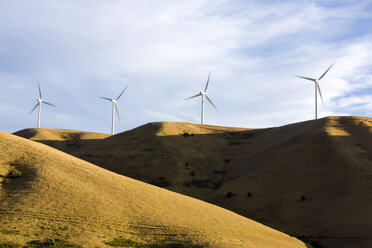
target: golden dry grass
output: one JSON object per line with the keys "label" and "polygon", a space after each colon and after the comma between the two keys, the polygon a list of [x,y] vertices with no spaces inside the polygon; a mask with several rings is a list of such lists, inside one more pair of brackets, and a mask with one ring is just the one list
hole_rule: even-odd
{"label": "golden dry grass", "polygon": [[[110,137],[91,145],[72,151],[72,154],[120,174],[165,187],[171,190],[198,198],[229,209],[240,214],[297,236],[305,236],[305,239],[318,241],[323,247],[372,247],[372,137],[371,133],[372,119],[364,117],[330,117],[312,121],[298,123],[276,128],[254,129],[232,128],[173,122],[151,123],[127,132]],[[225,196],[228,192],[234,193],[230,199]]]}
{"label": "golden dry grass", "polygon": [[211,247],[305,247],[303,242],[229,211],[201,201],[131,179],[106,170],[45,145],[6,133],[0,132],[0,175],[2,179],[13,166],[24,173],[21,177],[13,179],[7,184],[1,184],[0,209],[0,243],[10,242],[24,244],[29,241],[51,238],[64,240],[87,247],[107,247],[103,242],[119,237],[129,238],[136,241],[157,243],[178,242]]}

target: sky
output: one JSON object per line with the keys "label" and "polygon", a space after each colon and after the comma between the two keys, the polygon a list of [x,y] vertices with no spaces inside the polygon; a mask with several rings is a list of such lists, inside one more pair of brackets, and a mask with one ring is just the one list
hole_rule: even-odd
{"label": "sky", "polygon": [[334,61],[334,66],[320,82],[324,105],[318,100],[318,117],[346,115],[372,116],[372,0],[331,0],[327,1],[295,0],[272,1],[266,0],[134,0],[0,0],[0,130],[10,132],[33,127],[37,125],[37,111],[28,114],[37,102],[38,94],[37,82],[40,83],[44,100],[57,106],[42,105],[41,127],[69,129],[109,133],[111,129],[111,103],[98,97],[116,98],[124,88],[129,86],[118,102],[120,118],[115,120],[115,132],[122,132],[150,122],[169,121],[200,123],[201,98],[184,99],[200,92],[205,86],[209,71],[211,76],[207,94],[217,107],[218,112],[206,101],[205,106],[205,123],[213,125],[258,128],[277,126],[314,119],[314,83],[293,76],[299,75],[318,79]]}

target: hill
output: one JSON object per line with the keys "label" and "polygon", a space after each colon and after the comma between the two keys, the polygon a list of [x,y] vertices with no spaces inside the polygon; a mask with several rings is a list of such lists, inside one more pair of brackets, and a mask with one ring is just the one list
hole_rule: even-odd
{"label": "hill", "polygon": [[159,123],[150,123],[130,131],[115,135],[72,152],[76,156],[115,172],[213,203],[273,227],[324,247],[372,247],[372,241],[372,154],[372,138],[371,133],[372,119],[363,117],[329,117],[318,120],[303,122],[275,128],[259,129],[232,128],[184,123],[163,122]]}
{"label": "hill", "polygon": [[97,141],[106,138],[112,135],[100,133],[79,131],[63,129],[58,129],[36,128],[30,128],[28,129],[24,129],[13,134],[15,135],[35,141],[37,141],[66,152],[70,152],[86,145],[91,144]]}
{"label": "hill", "polygon": [[[24,245],[28,243],[28,247],[50,247],[46,244],[60,244],[53,247],[108,247],[112,246],[135,247],[306,247],[302,242],[270,228],[229,211],[213,205],[116,174],[52,148],[8,133],[0,132],[0,213],[0,247],[20,247],[9,243]],[[153,244],[148,246],[138,244]]]}

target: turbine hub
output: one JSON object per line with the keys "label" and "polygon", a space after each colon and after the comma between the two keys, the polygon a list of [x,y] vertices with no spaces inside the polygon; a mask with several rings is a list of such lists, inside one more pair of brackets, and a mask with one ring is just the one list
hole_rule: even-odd
{"label": "turbine hub", "polygon": [[115,103],[116,103],[116,100],[115,99],[111,99],[112,102]]}
{"label": "turbine hub", "polygon": [[37,100],[40,104],[43,100],[41,99],[37,99]]}
{"label": "turbine hub", "polygon": [[199,93],[202,95],[206,95],[206,92],[202,91]]}

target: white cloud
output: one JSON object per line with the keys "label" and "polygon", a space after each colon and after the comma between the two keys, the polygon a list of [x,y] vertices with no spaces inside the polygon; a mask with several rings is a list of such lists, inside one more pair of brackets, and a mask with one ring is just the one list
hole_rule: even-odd
{"label": "white cloud", "polygon": [[[200,101],[182,101],[187,97],[195,94],[203,88],[210,68],[212,72],[211,83],[208,93],[219,109],[218,113],[206,103],[206,121],[210,124],[254,127],[279,125],[313,118],[314,100],[314,89],[312,84],[293,77],[294,73],[318,78],[335,59],[336,64],[321,82],[321,86],[326,107],[319,106],[320,115],[335,114],[356,114],[350,106],[352,101],[340,104],[340,98],[370,89],[371,82],[371,34],[360,25],[361,20],[371,23],[368,1],[325,7],[323,2],[311,1],[209,1],[205,0],[177,1],[121,1],[117,0],[101,1],[48,1],[34,0],[25,2],[20,0],[8,1],[0,0],[0,38],[4,41],[0,45],[0,79],[11,94],[1,99],[0,103],[12,101],[18,109],[31,109],[36,96],[36,79],[40,81],[47,97],[59,107],[54,110],[56,122],[63,123],[66,128],[106,131],[110,117],[109,106],[97,99],[99,95],[110,97],[116,96],[126,84],[130,84],[128,90],[118,104],[124,120],[117,124],[120,131],[155,120],[199,121],[200,111]],[[0,128],[15,131],[10,124],[0,124]],[[14,98],[20,94],[23,102],[16,102]]]}

